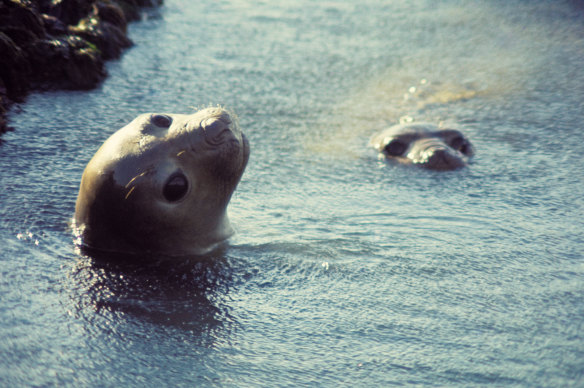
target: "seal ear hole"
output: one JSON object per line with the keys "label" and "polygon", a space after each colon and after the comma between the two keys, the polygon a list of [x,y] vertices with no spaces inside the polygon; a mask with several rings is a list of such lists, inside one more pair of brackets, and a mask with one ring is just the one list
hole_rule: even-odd
{"label": "seal ear hole", "polygon": [[166,115],[158,114],[156,114],[151,117],[151,122],[155,125],[159,127],[169,128],[172,123],[172,118]]}
{"label": "seal ear hole", "polygon": [[398,156],[402,156],[407,149],[408,149],[408,145],[402,141],[398,140],[393,140],[388,144],[386,145],[384,149],[387,154],[387,155],[396,157]]}
{"label": "seal ear hole", "polygon": [[187,178],[181,173],[176,173],[171,175],[165,184],[163,190],[163,195],[166,200],[170,202],[176,202],[180,200],[185,196],[188,191],[189,186]]}

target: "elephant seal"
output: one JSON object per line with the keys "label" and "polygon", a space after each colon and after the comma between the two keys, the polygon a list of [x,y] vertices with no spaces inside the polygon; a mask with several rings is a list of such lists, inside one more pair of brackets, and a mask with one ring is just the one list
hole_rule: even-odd
{"label": "elephant seal", "polygon": [[211,107],[190,115],[149,113],[140,115],[105,141],[87,165],[83,173],[76,203],[73,228],[79,242],[85,247],[102,251],[129,253],[157,253],[170,256],[206,254],[233,234],[226,212],[226,207],[245,169],[249,156],[249,143],[239,128],[235,117],[222,108]]}
{"label": "elephant seal", "polygon": [[474,155],[474,149],[471,143],[459,130],[439,127],[433,124],[425,123],[411,123],[394,125],[373,136],[370,141],[371,145],[387,158],[406,164],[412,164],[439,171],[453,170],[467,165],[471,156]]}

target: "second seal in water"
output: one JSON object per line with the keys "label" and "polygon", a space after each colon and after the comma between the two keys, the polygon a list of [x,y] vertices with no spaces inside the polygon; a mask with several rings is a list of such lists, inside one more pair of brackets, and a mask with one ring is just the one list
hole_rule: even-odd
{"label": "second seal in water", "polygon": [[411,123],[393,126],[379,133],[371,138],[370,144],[388,159],[396,160],[401,163],[418,165],[433,170],[453,170],[465,166],[474,154],[474,149],[471,143],[459,130],[439,127],[433,124],[421,123]]}

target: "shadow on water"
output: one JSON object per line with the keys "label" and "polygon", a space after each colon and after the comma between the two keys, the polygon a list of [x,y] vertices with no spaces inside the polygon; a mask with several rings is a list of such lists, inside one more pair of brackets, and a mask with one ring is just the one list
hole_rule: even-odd
{"label": "shadow on water", "polygon": [[78,316],[89,323],[93,330],[104,331],[111,331],[125,337],[131,333],[148,335],[152,330],[176,330],[200,335],[202,342],[206,338],[210,338],[211,343],[201,345],[212,345],[212,339],[217,331],[222,331],[236,323],[226,304],[233,279],[233,273],[228,259],[224,256],[224,252],[216,252],[209,256],[180,258],[132,256],[83,250],[80,254],[68,277],[72,284],[74,304]]}

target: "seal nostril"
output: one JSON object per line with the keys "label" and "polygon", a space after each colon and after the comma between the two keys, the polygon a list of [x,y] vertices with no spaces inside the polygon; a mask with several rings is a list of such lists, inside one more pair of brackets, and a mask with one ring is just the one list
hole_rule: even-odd
{"label": "seal nostril", "polygon": [[229,128],[230,123],[217,118],[211,118],[203,121],[202,127],[205,131],[205,135],[208,141],[217,142],[221,141],[223,135],[231,131],[230,126]]}
{"label": "seal nostril", "polygon": [[221,131],[226,128],[228,124],[223,122],[223,121],[213,118],[214,119],[209,119],[205,121],[203,126],[207,131],[216,132]]}
{"label": "seal nostril", "polygon": [[464,162],[457,154],[453,153],[450,149],[444,148],[440,148],[442,149],[437,149],[429,155],[424,166],[430,169],[437,170],[453,170],[460,167],[464,166]]}

